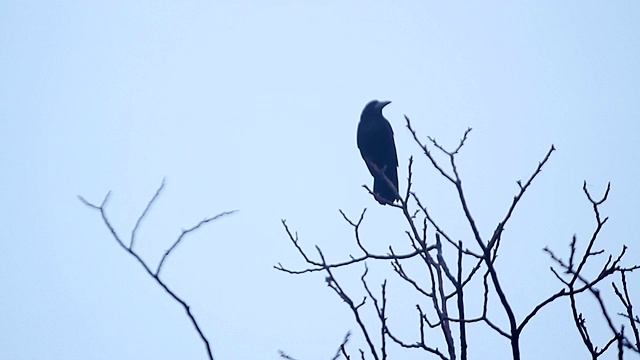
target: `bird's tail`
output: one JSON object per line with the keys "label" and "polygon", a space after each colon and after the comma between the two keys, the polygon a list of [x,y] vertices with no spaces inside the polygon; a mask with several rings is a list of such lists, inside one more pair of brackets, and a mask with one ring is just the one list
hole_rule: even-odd
{"label": "bird's tail", "polygon": [[[397,172],[396,167],[392,167],[392,169],[385,169],[384,173],[387,179],[383,177],[379,176],[374,177],[374,183],[373,192],[378,195],[376,200],[382,205],[391,204],[395,201],[399,200],[397,183],[398,185]],[[392,184],[395,188],[391,188]]]}

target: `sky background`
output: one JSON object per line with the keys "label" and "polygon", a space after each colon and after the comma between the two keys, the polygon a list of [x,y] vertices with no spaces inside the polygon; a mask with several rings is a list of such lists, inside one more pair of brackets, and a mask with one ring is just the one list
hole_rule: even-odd
{"label": "sky background", "polygon": [[[418,1],[254,2],[250,1],[138,2],[1,2],[0,11],[0,354],[7,359],[206,359],[204,347],[184,312],[113,240],[96,212],[79,202],[78,194],[97,204],[111,191],[107,214],[120,235],[126,237],[164,177],[167,186],[139,230],[136,250],[154,266],[182,229],[225,210],[240,210],[190,236],[167,260],[162,275],[166,283],[189,303],[210,342],[216,359],[278,359],[278,348],[300,359],[330,359],[347,330],[354,330],[350,351],[364,345],[348,308],[324,283],[324,273],[291,277],[272,268],[279,262],[295,270],[305,266],[284,232],[281,219],[298,232],[301,244],[311,251],[317,243],[330,261],[340,261],[357,252],[351,227],[339,216],[338,208],[354,219],[367,207],[362,236],[367,245],[383,254],[389,246],[408,252],[407,227],[398,209],[379,206],[360,185],[373,183],[354,141],[361,108],[372,99],[393,100],[383,111],[395,130],[401,192],[405,190],[408,158],[414,155],[414,189],[451,236],[473,244],[453,188],[433,169],[405,127],[403,115],[409,116],[422,139],[432,136],[451,149],[469,126],[474,129],[457,159],[470,206],[483,236],[489,237],[518,190],[516,180],[527,178],[553,143],[558,148],[521,203],[503,237],[499,269],[519,319],[560,286],[549,270],[552,261],[540,250],[548,245],[566,260],[571,236],[576,233],[582,250],[596,223],[582,191],[583,180],[597,197],[611,180],[612,189],[602,214],[610,217],[597,246],[617,255],[624,243],[630,247],[623,265],[637,264],[640,254],[637,233],[640,198],[637,135],[640,131],[640,3],[632,1],[467,2],[463,5]],[[523,359],[555,358],[584,359],[587,355],[570,318],[567,300],[547,308],[522,336]],[[390,282],[391,324],[409,341],[417,340],[416,300],[387,264],[369,263],[373,288],[386,277]],[[470,329],[470,359],[507,358],[509,351],[506,341],[482,327]],[[580,302],[600,345],[608,334],[591,298]],[[362,297],[361,265],[335,272],[356,298]],[[640,306],[640,279],[634,273],[628,281]],[[604,255],[587,270],[593,275],[605,259]],[[403,360],[423,356],[417,351],[402,355]],[[612,299],[610,312],[621,311]]]}

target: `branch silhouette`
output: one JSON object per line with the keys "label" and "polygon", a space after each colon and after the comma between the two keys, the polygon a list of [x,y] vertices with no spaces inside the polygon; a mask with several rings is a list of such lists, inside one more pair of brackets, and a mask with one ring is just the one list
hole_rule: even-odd
{"label": "branch silhouette", "polygon": [[106,213],[106,206],[112,192],[108,192],[100,205],[97,205],[88,201],[83,196],[78,196],[79,200],[87,206],[100,212],[103,222],[122,249],[132,256],[145,270],[149,276],[155,280],[157,284],[161,287],[176,301],[182,306],[199,336],[205,345],[209,359],[213,360],[212,350],[209,341],[202,331],[201,327],[194,316],[188,303],[174,292],[160,277],[160,272],[165,261],[175,248],[187,235],[192,233],[204,225],[220,218],[237,212],[239,210],[228,211],[220,213],[210,218],[206,218],[187,230],[183,230],[179,237],[165,253],[154,272],[148,264],[133,248],[135,241],[136,233],[144,219],[164,188],[165,184],[165,178],[151,199],[142,213],[138,218],[131,234],[128,246],[124,241],[117,233],[115,229],[109,220]]}
{"label": "branch silhouette", "polygon": [[[407,227],[406,234],[412,251],[398,252],[389,244],[387,253],[381,254],[370,251],[361,236],[360,230],[364,223],[366,207],[355,221],[339,210],[342,217],[353,229],[355,242],[361,254],[341,261],[326,261],[319,244],[314,246],[320,259],[312,256],[286,221],[282,220],[284,230],[298,253],[306,263],[306,268],[294,270],[279,263],[274,267],[279,271],[297,275],[325,270],[327,284],[349,308],[365,340],[365,346],[359,349],[361,358],[386,359],[391,344],[407,349],[420,349],[443,360],[468,359],[468,324],[482,324],[507,340],[514,360],[521,359],[520,341],[525,327],[548,306],[560,299],[568,297],[576,326],[586,348],[594,360],[617,344],[620,359],[625,349],[638,352],[640,341],[640,320],[634,311],[628,289],[626,276],[640,266],[623,267],[621,263],[626,247],[615,257],[610,255],[598,274],[590,277],[583,274],[583,269],[605,250],[593,251],[594,244],[607,220],[601,217],[599,206],[605,202],[610,190],[609,184],[602,199],[594,199],[584,183],[583,190],[593,209],[597,223],[583,255],[576,253],[576,237],[572,239],[569,261],[565,263],[548,248],[544,249],[565,275],[551,266],[551,271],[563,284],[557,292],[543,296],[541,301],[523,314],[515,313],[513,300],[518,294],[508,294],[500,278],[501,273],[495,265],[499,252],[504,230],[534,181],[541,173],[556,148],[552,144],[526,180],[516,180],[518,187],[510,203],[490,234],[482,234],[469,205],[456,159],[467,143],[472,128],[467,128],[453,150],[448,150],[434,138],[427,136],[428,142],[421,141],[409,118],[405,116],[407,128],[433,168],[453,187],[456,202],[463,216],[462,226],[468,227],[471,233],[471,240],[456,239],[439,222],[412,188],[414,159],[409,157],[406,190],[402,195],[376,164],[367,163],[368,167],[391,188],[396,190],[399,201],[387,205],[401,212]],[[390,327],[388,306],[393,299],[386,277],[381,283],[381,295],[375,294],[367,278],[370,262],[388,263],[399,280],[409,285],[419,297],[426,299],[435,317],[425,311],[424,305],[416,304],[419,335],[417,341],[406,341]],[[585,316],[578,311],[575,298],[590,293],[598,302],[600,311],[613,335],[600,348],[594,344],[586,326]],[[625,311],[619,314],[629,325],[631,336],[624,335],[624,326],[618,328],[597,287],[615,274],[621,274],[622,285],[611,284]],[[361,263],[365,268],[360,280],[366,293],[362,301],[357,302],[347,295],[350,291],[339,284],[331,270],[337,268],[350,268]],[[363,320],[364,308],[371,308],[378,327],[367,326]],[[438,329],[439,339],[444,345],[443,350],[432,344],[437,340],[426,333]],[[477,279],[482,283],[482,290],[472,292],[466,287]],[[410,262],[424,262],[423,274],[406,265]],[[449,164],[442,165],[431,151],[442,153]],[[481,310],[468,311],[469,304],[481,304]],[[362,185],[376,201],[378,197],[368,186]],[[497,299],[499,306],[489,306],[490,299]],[[433,238],[427,235],[429,226],[433,231]],[[372,336],[374,332],[380,334],[379,340]]]}

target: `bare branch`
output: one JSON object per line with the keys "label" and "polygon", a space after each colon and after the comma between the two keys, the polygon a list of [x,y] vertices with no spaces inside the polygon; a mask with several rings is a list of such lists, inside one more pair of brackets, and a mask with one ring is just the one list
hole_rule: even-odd
{"label": "bare branch", "polygon": [[496,231],[487,247],[491,248],[496,241],[498,240],[505,225],[510,218],[517,205],[533,181],[538,175],[541,171],[543,166],[547,163],[551,156],[552,152],[556,150],[555,146],[551,144],[551,146],[547,153],[543,159],[538,165],[533,173],[526,182],[523,186],[519,180],[518,182],[520,189],[519,193],[515,195],[511,205],[508,210],[507,213],[496,229]]}
{"label": "bare branch", "polygon": [[145,218],[147,213],[161,192],[165,185],[165,182],[166,178],[163,178],[162,182],[161,184],[152,198],[147,204],[147,205],[142,214],[139,216],[137,221],[131,233],[129,248],[133,249],[136,232],[140,225],[143,219],[144,218]]}
{"label": "bare branch", "polygon": [[[107,227],[118,244],[128,253],[144,268],[148,275],[154,279],[170,296],[182,306],[199,336],[205,345],[209,359],[213,360],[213,356],[210,344],[195,318],[188,303],[176,294],[160,279],[159,274],[160,268],[164,259],[172,249],[167,252],[160,263],[158,270],[154,273],[143,259],[133,250],[133,246],[136,232],[141,222],[148,212],[153,202],[156,200],[164,186],[165,182],[163,179],[163,182],[147,205],[145,209],[138,219],[132,232],[131,239],[128,247],[117,234],[106,214],[106,205],[111,192],[108,192],[100,206],[93,204],[89,202],[81,196],[77,196],[85,205],[100,212],[104,223]],[[201,222],[189,230],[183,232],[172,248],[176,245],[185,234],[195,230],[205,223],[209,222],[218,218],[236,211],[222,213],[212,218],[206,219]]]}
{"label": "bare branch", "polygon": [[[359,325],[369,347],[371,353],[375,360],[379,360],[379,357],[372,340],[366,327],[362,320],[359,310],[364,304],[366,300],[366,296],[357,306],[353,301],[346,293],[338,283],[332,273],[330,268],[326,267],[324,268],[327,273],[326,282],[329,287],[333,289],[344,302],[348,305],[352,312],[358,325]],[[325,262],[324,256],[319,248],[317,249],[323,262]],[[368,270],[365,266],[364,278]]]}
{"label": "bare branch", "polygon": [[405,114],[405,118],[407,123],[407,127],[412,134],[414,141],[420,146],[427,157],[431,162],[434,167],[440,172],[442,176],[449,180],[450,182],[455,183],[455,181],[452,176],[445,172],[440,166],[435,159],[431,154],[426,145],[423,144],[419,139],[416,132],[412,127],[409,119]]}
{"label": "bare branch", "polygon": [[[357,239],[358,244],[365,254],[365,255],[356,258],[352,256],[350,260],[334,263],[328,263],[321,261],[312,260],[302,248],[299,244],[297,233],[294,235],[289,229],[285,220],[281,220],[290,239],[298,251],[303,257],[308,264],[312,265],[312,267],[301,270],[293,270],[285,268],[282,264],[275,265],[274,268],[281,271],[292,274],[302,274],[312,272],[323,271],[327,269],[346,266],[364,261],[370,259],[384,260],[407,259],[417,256],[426,250],[420,249],[413,252],[405,254],[388,254],[386,255],[374,254],[365,249],[360,242],[359,237]],[[360,222],[353,224],[347,217],[347,221],[353,225],[357,235],[357,227],[359,226]],[[363,211],[362,216],[365,215]]]}
{"label": "bare branch", "polygon": [[619,313],[619,315],[626,317],[629,321],[632,330],[632,334],[634,338],[635,344],[634,344],[627,340],[627,346],[631,349],[637,352],[640,352],[640,332],[638,326],[640,324],[640,320],[637,315],[634,315],[633,305],[629,293],[626,278],[626,270],[620,271],[621,275],[622,287],[622,291],[619,290],[615,283],[612,282],[612,286],[616,294],[623,305],[625,309],[626,313]]}
{"label": "bare branch", "polygon": [[347,360],[349,359],[349,357],[346,353],[346,351],[345,347],[348,342],[351,335],[351,331],[347,332],[342,342],[332,360],[336,360],[341,356],[339,355],[344,355]]}
{"label": "bare branch", "polygon": [[[626,248],[617,256],[607,255],[598,274],[592,277],[582,273],[588,260],[605,254],[604,249],[594,248],[594,244],[608,218],[601,218],[598,206],[605,202],[610,190],[610,183],[601,199],[594,199],[584,184],[583,189],[594,210],[597,224],[583,254],[576,254],[576,236],[571,239],[568,263],[556,255],[548,248],[544,249],[555,263],[550,269],[563,285],[560,289],[546,296],[518,322],[514,308],[501,283],[495,264],[505,228],[522,199],[549,160],[556,147],[552,145],[527,179],[516,181],[518,188],[503,217],[497,224],[489,238],[483,237],[474,218],[455,158],[466,143],[472,128],[467,128],[454,150],[448,150],[430,136],[425,144],[420,140],[409,119],[405,116],[407,128],[437,172],[454,185],[459,205],[472,234],[472,241],[480,250],[471,250],[440,226],[424,204],[412,189],[413,181],[413,157],[409,158],[406,192],[402,196],[398,193],[399,201],[387,204],[402,211],[408,227],[404,232],[415,252],[397,255],[391,245],[387,254],[377,255],[368,251],[359,234],[366,210],[362,211],[358,220],[352,220],[340,209],[341,216],[353,227],[355,242],[364,254],[339,263],[328,263],[317,246],[321,260],[313,260],[299,244],[297,234],[292,234],[283,222],[290,239],[310,267],[296,271],[286,269],[279,264],[276,269],[295,274],[318,271],[328,271],[327,282],[351,308],[375,358],[387,358],[386,346],[388,338],[403,348],[422,349],[440,358],[454,360],[457,356],[452,331],[452,323],[457,323],[460,337],[459,353],[462,360],[467,360],[467,325],[472,323],[485,325],[509,341],[514,360],[520,360],[520,339],[526,325],[547,306],[559,299],[568,297],[578,332],[594,360],[617,343],[620,355],[625,347],[637,351],[640,338],[637,328],[640,320],[631,307],[623,272],[640,269],[640,264],[625,268],[620,265]],[[348,266],[368,259],[390,261],[394,272],[430,303],[438,319],[429,319],[418,305],[420,339],[412,344],[398,338],[388,327],[386,310],[387,300],[387,280],[382,285],[382,297],[373,294],[365,280],[368,268],[360,278],[368,295],[358,304],[354,304],[335,281],[330,271],[334,268]],[[623,290],[612,284],[616,293],[626,311],[622,316],[630,321],[635,338],[635,346],[624,334],[624,328],[616,328],[596,286],[617,271],[623,274]],[[579,311],[576,299],[581,293],[588,293],[595,297],[612,333],[600,348],[594,344],[586,324],[585,315]],[[380,326],[381,346],[377,353],[358,314],[367,299],[376,312]],[[484,293],[477,292],[482,301],[482,315],[468,315],[465,302],[473,301],[476,294],[465,287],[481,275]],[[426,344],[425,325],[440,330],[448,349],[443,352]],[[405,260],[420,257],[425,267],[426,281],[419,281]],[[501,312],[498,316],[506,316],[509,324],[503,328],[497,324],[492,313],[497,306],[488,303],[498,297]],[[395,186],[375,165],[368,162],[369,168],[390,186]],[[430,151],[434,149],[450,161],[448,166],[443,166]],[[435,244],[428,246],[427,225],[435,230]],[[455,265],[447,261],[452,247],[456,249],[457,261]],[[456,302],[457,317],[450,314],[450,306]],[[365,189],[378,201],[382,200],[365,185]],[[365,359],[365,352],[360,350],[361,358]],[[465,258],[473,260],[469,264]]]}
{"label": "bare branch", "polygon": [[239,210],[234,210],[230,211],[226,211],[218,214],[212,217],[206,218],[202,220],[197,224],[189,229],[183,230],[180,235],[168,250],[164,254],[160,261],[156,270],[156,275],[160,276],[159,275],[165,260],[178,245],[182,241],[185,236],[193,232],[198,229],[202,226],[218,219],[225,216],[230,215],[237,212]]}

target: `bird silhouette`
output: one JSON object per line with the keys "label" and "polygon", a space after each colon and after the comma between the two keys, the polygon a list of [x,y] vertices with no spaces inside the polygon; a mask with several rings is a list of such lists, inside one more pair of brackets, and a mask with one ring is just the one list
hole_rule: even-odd
{"label": "bird silhouette", "polygon": [[373,193],[376,195],[376,200],[383,205],[392,204],[394,201],[399,199],[398,190],[398,180],[397,169],[398,163],[393,131],[390,123],[386,120],[382,114],[382,109],[391,102],[385,101],[372,100],[367,104],[363,110],[357,130],[357,145],[370,173],[374,179]]}

